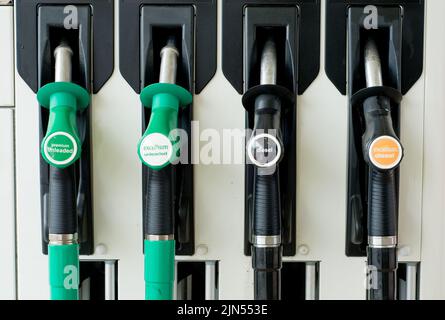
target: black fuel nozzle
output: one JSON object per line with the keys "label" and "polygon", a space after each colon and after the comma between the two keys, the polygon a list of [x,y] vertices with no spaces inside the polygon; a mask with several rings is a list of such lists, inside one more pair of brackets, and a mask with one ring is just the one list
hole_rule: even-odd
{"label": "black fuel nozzle", "polygon": [[274,92],[273,89],[277,82],[277,57],[275,43],[271,40],[267,40],[264,45],[261,58],[260,86],[253,88],[261,90],[264,92],[257,92],[255,98],[253,107],[254,117],[254,124],[253,131],[247,146],[248,157],[252,164],[256,166],[263,175],[270,175],[274,173],[279,162],[282,158],[283,152],[283,146],[280,127],[281,119],[282,101],[281,97]]}
{"label": "black fuel nozzle", "polygon": [[403,157],[403,148],[395,132],[391,115],[391,100],[389,96],[384,94],[385,90],[382,79],[381,64],[378,49],[374,40],[370,39],[366,44],[365,51],[365,68],[367,88],[382,88],[377,95],[371,95],[363,101],[363,110],[366,126],[366,130],[362,138],[362,143],[364,158],[369,166],[368,207],[368,264],[370,280],[368,284],[368,299],[375,300],[396,300],[397,239],[398,197],[396,178],[396,171]]}
{"label": "black fuel nozzle", "polygon": [[[365,161],[373,168],[380,171],[385,171],[394,169],[399,166],[403,156],[403,148],[395,132],[391,115],[391,101],[390,97],[383,95],[375,95],[367,98],[363,104],[363,111],[366,124],[366,130],[363,136],[363,149]],[[365,47],[365,66],[366,82],[368,88],[383,87],[383,84],[380,58],[376,44],[373,40],[369,40]]]}
{"label": "black fuel nozzle", "polygon": [[262,52],[261,59],[260,85],[249,90],[243,97],[243,103],[249,112],[254,112],[254,125],[252,134],[247,144],[248,161],[255,166],[253,205],[253,226],[251,244],[252,242],[252,265],[254,269],[254,296],[256,300],[277,300],[281,299],[282,234],[281,210],[278,165],[283,156],[284,150],[280,128],[283,99],[293,100],[288,90],[277,85],[277,57],[275,43],[271,38],[265,42]]}

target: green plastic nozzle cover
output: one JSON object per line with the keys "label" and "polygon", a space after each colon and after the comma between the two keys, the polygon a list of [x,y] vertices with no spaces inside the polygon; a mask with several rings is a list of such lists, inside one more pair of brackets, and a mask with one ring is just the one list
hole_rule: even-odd
{"label": "green plastic nozzle cover", "polygon": [[179,149],[179,143],[172,136],[172,131],[177,129],[178,115],[179,107],[184,107],[192,103],[192,94],[185,89],[175,84],[163,83],[157,83],[149,86],[143,89],[140,96],[141,101],[144,106],[152,109],[150,120],[147,129],[138,144],[138,155],[143,164],[154,170],[159,170],[165,167],[174,161],[178,157]]}
{"label": "green plastic nozzle cover", "polygon": [[144,240],[145,262],[145,274],[144,274],[146,290],[145,291],[145,300],[173,300],[174,271],[175,263],[175,240],[155,241]]}
{"label": "green plastic nozzle cover", "polygon": [[65,168],[71,165],[78,160],[81,154],[81,143],[77,129],[76,118],[76,113],[89,105],[90,99],[89,93],[83,88],[71,82],[54,82],[41,87],[37,94],[37,99],[40,105],[44,107],[49,108],[50,112],[47,130],[46,134],[42,141],[41,148],[41,154],[45,161],[50,165],[59,168]]}
{"label": "green plastic nozzle cover", "polygon": [[79,300],[79,295],[78,289],[79,285],[79,244],[59,245],[50,245],[48,247],[49,268],[50,292],[51,300]]}

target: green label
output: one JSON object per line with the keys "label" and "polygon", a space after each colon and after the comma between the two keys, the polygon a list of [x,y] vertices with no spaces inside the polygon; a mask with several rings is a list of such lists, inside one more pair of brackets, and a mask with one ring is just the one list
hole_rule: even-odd
{"label": "green label", "polygon": [[77,152],[78,147],[76,142],[74,138],[69,134],[65,132],[55,132],[48,137],[45,142],[44,147],[44,154],[48,161],[55,165],[67,165],[75,159]]}

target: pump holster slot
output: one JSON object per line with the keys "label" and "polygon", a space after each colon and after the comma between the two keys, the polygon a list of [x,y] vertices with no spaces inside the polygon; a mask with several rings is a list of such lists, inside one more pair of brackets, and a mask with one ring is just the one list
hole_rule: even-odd
{"label": "pump holster slot", "polygon": [[[421,75],[423,66],[423,37],[424,1],[391,1],[372,0],[365,3],[355,0],[346,1],[327,0],[326,19],[326,72],[328,76],[341,93],[349,95],[348,146],[347,208],[345,254],[352,257],[365,256],[368,234],[367,220],[368,216],[368,193],[370,178],[370,167],[366,162],[362,145],[366,127],[363,106],[366,100],[372,97],[385,97],[389,99],[390,114],[395,135],[400,138],[400,104],[403,96],[414,84]],[[374,41],[379,52],[383,85],[366,87],[364,52],[366,43],[371,39]],[[364,8],[369,5],[374,7],[378,17],[372,21],[378,25],[371,28],[365,25],[365,21],[369,14]],[[399,168],[395,171],[396,196],[398,200]],[[339,28],[346,32],[338,32]]]}

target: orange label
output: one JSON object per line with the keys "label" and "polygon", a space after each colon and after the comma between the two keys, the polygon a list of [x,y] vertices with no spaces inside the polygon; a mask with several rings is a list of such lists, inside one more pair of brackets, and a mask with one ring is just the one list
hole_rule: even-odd
{"label": "orange label", "polygon": [[381,136],[373,141],[370,148],[369,153],[369,157],[371,161],[377,168],[384,169],[391,169],[396,167],[401,161],[403,152],[400,144],[397,140],[392,137],[388,136]]}

